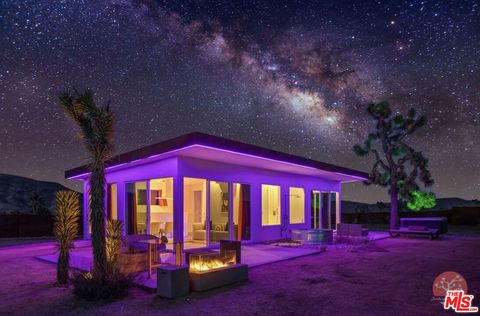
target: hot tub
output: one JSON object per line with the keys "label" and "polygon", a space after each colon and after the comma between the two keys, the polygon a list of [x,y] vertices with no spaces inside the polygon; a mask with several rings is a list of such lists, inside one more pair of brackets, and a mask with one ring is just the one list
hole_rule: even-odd
{"label": "hot tub", "polygon": [[299,229],[295,230],[292,230],[291,235],[292,240],[305,244],[312,244],[331,243],[333,239],[333,230],[329,229]]}

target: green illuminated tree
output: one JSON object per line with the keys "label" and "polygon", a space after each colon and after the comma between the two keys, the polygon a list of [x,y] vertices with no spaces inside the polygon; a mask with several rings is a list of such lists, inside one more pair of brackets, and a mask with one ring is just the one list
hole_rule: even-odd
{"label": "green illuminated tree", "polygon": [[413,191],[412,194],[412,198],[407,204],[407,206],[410,210],[415,211],[419,211],[423,209],[425,209],[432,208],[436,206],[436,198],[435,194],[431,192]]}
{"label": "green illuminated tree", "polygon": [[107,271],[107,261],[105,241],[105,186],[106,182],[105,177],[105,170],[107,162],[111,159],[113,150],[112,142],[113,136],[113,116],[109,106],[97,106],[93,98],[93,92],[88,89],[81,93],[74,91],[68,91],[62,92],[59,96],[59,102],[64,111],[73,121],[77,126],[80,132],[80,136],[89,155],[90,159],[88,166],[91,173],[89,178],[90,196],[89,207],[90,205],[90,221],[92,228],[91,238],[92,242],[94,264],[93,277],[104,281]]}
{"label": "green illuminated tree", "polygon": [[354,153],[361,157],[372,155],[375,160],[369,176],[369,180],[364,183],[368,185],[373,184],[389,188],[390,202],[390,229],[397,228],[399,223],[398,210],[398,202],[399,196],[409,202],[415,198],[413,192],[420,190],[417,180],[421,181],[425,187],[432,185],[433,181],[428,166],[428,160],[421,151],[416,151],[406,142],[412,134],[425,125],[427,121],[425,115],[418,116],[413,108],[409,110],[406,116],[399,114],[393,115],[390,106],[386,101],[374,104],[370,104],[367,109],[368,113],[375,122],[375,129],[369,133],[363,144],[358,144],[353,147]]}

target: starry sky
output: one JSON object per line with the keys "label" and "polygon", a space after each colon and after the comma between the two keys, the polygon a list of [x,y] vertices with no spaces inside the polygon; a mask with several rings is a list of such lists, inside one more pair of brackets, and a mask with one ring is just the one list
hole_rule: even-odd
{"label": "starry sky", "polygon": [[[2,0],[0,6],[0,172],[59,182],[78,189],[77,183],[63,179],[64,170],[83,164],[87,158],[71,122],[67,120],[56,103],[58,92],[68,87],[93,88],[99,103],[110,102],[115,115],[115,151],[119,153],[193,131],[200,131],[365,171],[369,170],[373,160],[355,157],[351,147],[362,140],[372,125],[365,112],[366,103],[385,100],[391,102],[395,111],[404,112],[412,106],[428,117],[430,123],[409,142],[430,158],[432,173],[436,182],[432,189],[439,197],[479,198],[480,188],[480,1],[195,1],[148,1],[144,0],[84,1],[16,1]],[[371,202],[388,199],[385,189],[354,184],[344,185],[344,199]]]}

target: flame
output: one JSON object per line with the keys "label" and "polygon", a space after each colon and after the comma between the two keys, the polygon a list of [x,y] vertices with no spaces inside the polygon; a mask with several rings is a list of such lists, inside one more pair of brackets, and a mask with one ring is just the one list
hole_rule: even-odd
{"label": "flame", "polygon": [[229,266],[235,264],[235,256],[226,256],[226,255],[219,257],[216,255],[205,255],[196,257],[191,256],[189,264],[191,268],[189,268],[191,272],[204,272],[212,270],[218,269]]}

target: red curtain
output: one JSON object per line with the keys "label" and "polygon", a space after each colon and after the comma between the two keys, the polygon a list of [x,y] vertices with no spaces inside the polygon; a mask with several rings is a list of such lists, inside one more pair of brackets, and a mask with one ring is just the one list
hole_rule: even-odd
{"label": "red curtain", "polygon": [[128,209],[128,234],[137,234],[137,218],[136,191],[134,185],[128,184],[127,187],[128,194],[127,192],[128,199],[127,203]]}

